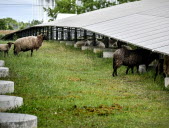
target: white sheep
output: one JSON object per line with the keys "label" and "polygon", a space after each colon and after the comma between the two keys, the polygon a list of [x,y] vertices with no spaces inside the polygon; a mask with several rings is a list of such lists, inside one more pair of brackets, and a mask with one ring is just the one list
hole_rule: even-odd
{"label": "white sheep", "polygon": [[18,55],[19,52],[23,51],[23,52],[31,50],[31,57],[33,53],[34,48],[35,49],[38,50],[42,45],[42,43],[45,37],[44,35],[39,35],[37,36],[30,36],[17,39],[14,44],[14,55]]}
{"label": "white sheep", "polygon": [[80,40],[82,41],[78,41],[73,45],[78,48],[84,46],[85,46],[86,42],[86,40]]}
{"label": "white sheep", "polygon": [[9,42],[6,44],[0,44],[0,51],[4,52],[4,58],[7,54],[8,56],[8,52],[11,47],[13,43]]}
{"label": "white sheep", "polygon": [[96,40],[98,41],[96,41],[96,46],[100,48],[105,48],[105,44],[101,41]]}

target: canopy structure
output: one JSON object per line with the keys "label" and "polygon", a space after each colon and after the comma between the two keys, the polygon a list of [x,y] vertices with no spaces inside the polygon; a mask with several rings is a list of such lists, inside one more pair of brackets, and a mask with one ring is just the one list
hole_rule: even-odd
{"label": "canopy structure", "polygon": [[34,26],[33,25],[34,28],[39,27],[45,27],[49,26],[53,27],[57,27],[76,28],[85,30],[89,31],[119,40],[135,45],[141,47],[154,51],[164,54],[169,54],[169,0],[143,0],[141,1],[131,2],[102,9],[82,14],[55,21]]}

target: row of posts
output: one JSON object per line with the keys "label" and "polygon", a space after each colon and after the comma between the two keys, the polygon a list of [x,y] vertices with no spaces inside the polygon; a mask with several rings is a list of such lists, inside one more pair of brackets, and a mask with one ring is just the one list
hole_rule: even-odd
{"label": "row of posts", "polygon": [[[40,34],[45,34],[47,36],[48,40],[54,40],[65,41],[63,40],[68,41],[75,41],[87,39],[89,37],[94,41],[94,45],[96,45],[96,35],[99,39],[100,38],[108,39],[108,37],[105,37],[95,33],[87,31],[87,30],[76,28],[72,28],[66,27],[68,28],[62,27],[46,26],[42,27],[34,27],[30,28],[20,31],[16,32],[11,39],[15,39],[15,35],[17,39],[18,38],[29,36],[36,36]],[[106,47],[109,47],[107,42]]]}

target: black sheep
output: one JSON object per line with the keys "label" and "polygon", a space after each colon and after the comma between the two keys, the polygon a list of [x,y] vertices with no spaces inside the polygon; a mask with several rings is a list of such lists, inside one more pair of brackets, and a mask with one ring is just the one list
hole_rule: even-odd
{"label": "black sheep", "polygon": [[131,67],[132,71],[133,74],[133,69],[135,65],[137,68],[137,73],[138,71],[139,65],[144,64],[146,65],[146,70],[148,66],[153,60],[154,60],[158,58],[158,54],[156,53],[152,53],[151,51],[143,49],[128,50],[127,48],[123,47],[123,48],[116,50],[113,57],[113,68],[114,70],[112,74],[114,76],[116,75],[117,77],[117,69],[122,65],[127,66],[126,74],[128,74],[128,72]]}

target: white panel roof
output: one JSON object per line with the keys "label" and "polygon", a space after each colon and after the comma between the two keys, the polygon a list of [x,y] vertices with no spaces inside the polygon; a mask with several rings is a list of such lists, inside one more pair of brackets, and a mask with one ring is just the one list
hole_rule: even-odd
{"label": "white panel roof", "polygon": [[78,15],[55,21],[34,26],[34,27],[47,26],[73,27],[85,29],[97,33],[120,40],[127,42],[131,44],[135,45],[155,51],[169,55],[169,0],[141,0],[143,1],[132,2],[114,6],[94,11]]}
{"label": "white panel roof", "polygon": [[152,9],[156,9],[156,7],[160,7],[161,6],[165,4],[163,3],[169,2],[169,0],[141,0],[143,1],[139,1],[127,3],[122,4],[98,10],[81,14],[60,20],[53,21],[51,22],[38,25],[36,26],[54,26],[71,27],[81,27],[100,22],[106,21],[112,19],[114,19],[126,16],[140,12],[143,12]]}
{"label": "white panel roof", "polygon": [[[144,48],[150,49],[150,50],[162,53],[167,54],[169,55],[169,0],[156,0],[156,2],[158,1],[159,2],[159,6],[154,7],[153,1],[151,0],[147,0],[149,4],[149,2],[152,4],[153,8],[144,11],[133,13],[133,14],[117,18],[118,19],[113,19],[106,21],[90,25],[85,26],[82,28],[101,34],[121,40]],[[142,2],[147,3],[146,0],[142,1]]]}

